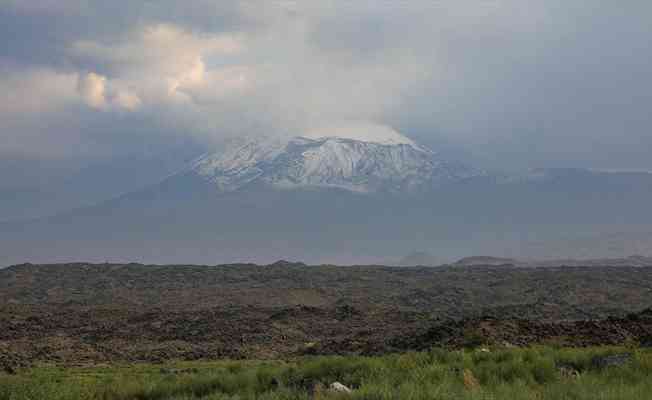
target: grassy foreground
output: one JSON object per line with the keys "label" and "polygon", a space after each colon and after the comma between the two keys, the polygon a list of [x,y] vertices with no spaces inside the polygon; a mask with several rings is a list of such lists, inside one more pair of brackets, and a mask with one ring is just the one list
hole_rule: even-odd
{"label": "grassy foreground", "polygon": [[[164,365],[138,365],[77,368],[40,367],[14,375],[0,375],[0,400],[47,399],[51,400],[86,399],[120,400],[205,399],[354,399],[553,399],[593,400],[606,399],[652,399],[652,351],[620,348],[556,349],[549,347],[535,347],[524,349],[492,349],[488,352],[475,350],[451,351],[436,349],[426,352],[378,357],[319,357],[285,361],[261,362],[244,361],[204,362],[183,362]],[[626,352],[633,354],[632,360],[621,366],[601,367],[592,362],[593,357]],[[352,395],[331,393],[324,388],[336,380],[354,389]]]}

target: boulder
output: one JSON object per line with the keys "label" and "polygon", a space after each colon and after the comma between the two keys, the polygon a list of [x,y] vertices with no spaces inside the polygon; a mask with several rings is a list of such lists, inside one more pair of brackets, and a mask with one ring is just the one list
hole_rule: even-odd
{"label": "boulder", "polygon": [[605,356],[597,356],[592,359],[592,365],[597,368],[601,369],[609,367],[620,366],[625,364],[631,361],[633,357],[631,353],[624,353],[620,354],[616,354]]}
{"label": "boulder", "polygon": [[558,369],[561,376],[566,379],[576,379],[580,377],[580,372],[576,369],[570,366],[562,366],[558,368]]}
{"label": "boulder", "polygon": [[351,393],[352,391],[351,389],[344,385],[339,382],[334,382],[329,386],[329,390],[333,392],[342,393]]}

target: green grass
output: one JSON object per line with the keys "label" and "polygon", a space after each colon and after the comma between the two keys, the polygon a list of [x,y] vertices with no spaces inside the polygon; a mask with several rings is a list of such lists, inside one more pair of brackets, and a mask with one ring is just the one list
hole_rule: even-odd
{"label": "green grass", "polygon": [[[652,351],[622,348],[560,349],[549,347],[534,347],[522,349],[491,349],[490,353],[474,350],[452,351],[437,349],[425,352],[377,357],[325,357],[303,358],[291,361],[257,362],[250,361],[184,362],[162,365],[132,365],[66,369],[52,366],[43,366],[15,375],[0,375],[0,400],[70,400],[74,399],[123,400],[257,399],[277,400],[286,399],[361,399],[369,400],[402,399],[523,400],[527,399],[574,400],[603,400],[652,399]],[[632,351],[633,360],[624,366],[599,369],[591,362],[594,356]],[[313,394],[316,383],[326,386],[337,380],[355,390],[350,396],[325,392]],[[579,371],[579,377],[570,377],[560,372],[559,365]]]}

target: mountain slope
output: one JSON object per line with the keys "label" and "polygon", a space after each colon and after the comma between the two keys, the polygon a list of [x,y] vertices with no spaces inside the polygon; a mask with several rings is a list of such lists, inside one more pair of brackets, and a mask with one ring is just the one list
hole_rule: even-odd
{"label": "mountain slope", "polygon": [[196,163],[194,170],[213,183],[222,191],[235,191],[251,184],[262,184],[282,188],[305,187],[334,187],[359,192],[414,192],[484,174],[480,171],[460,164],[439,159],[434,152],[415,144],[408,139],[389,142],[370,142],[338,137],[309,138],[305,137],[295,137],[290,139],[243,140],[230,143],[226,151],[207,155]]}
{"label": "mountain slope", "polygon": [[374,142],[332,136],[327,138],[295,138],[275,142],[242,142],[225,151],[205,156],[187,170],[156,184],[103,203],[35,221],[0,224],[0,266],[23,262],[110,261],[169,263],[215,263],[241,261],[268,262],[284,258],[309,262],[360,263],[381,262],[416,249],[434,249],[443,260],[478,254],[520,258],[582,258],[613,257],[652,253],[652,215],[648,210],[652,200],[652,174],[613,173],[579,170],[550,170],[515,179],[504,179],[438,159],[435,153],[406,141]]}

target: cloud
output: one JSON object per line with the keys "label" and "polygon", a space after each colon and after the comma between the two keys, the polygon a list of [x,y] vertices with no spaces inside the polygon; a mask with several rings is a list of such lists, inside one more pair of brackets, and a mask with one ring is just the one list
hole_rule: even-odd
{"label": "cloud", "polygon": [[3,77],[0,81],[0,115],[4,120],[30,118],[36,115],[50,114],[61,110],[67,105],[77,100],[76,86],[78,77],[76,73],[66,73],[44,68],[37,68],[21,71],[1,71]]}
{"label": "cloud", "polygon": [[48,155],[68,153],[69,149],[60,147],[63,142],[67,142],[70,138],[80,136],[75,130],[61,134],[51,131],[61,120],[70,117],[69,111],[73,108],[78,107],[81,103],[77,90],[78,74],[58,71],[46,68],[34,68],[25,70],[1,70],[0,89],[0,146],[0,157],[15,156],[21,157],[25,155],[40,157],[48,157]]}
{"label": "cloud", "polygon": [[333,136],[358,140],[363,141],[371,141],[390,144],[413,144],[415,143],[390,127],[378,124],[371,123],[363,121],[345,121],[338,123],[334,123],[324,126],[320,126],[305,132],[304,136],[310,138],[320,138]]}
{"label": "cloud", "polygon": [[115,96],[114,103],[119,107],[130,111],[134,111],[139,108],[142,102],[138,96],[128,91],[118,91]]}
{"label": "cloud", "polygon": [[[229,135],[298,134],[323,127],[367,120],[371,126],[389,126],[420,141],[449,142],[465,148],[487,163],[511,163],[521,166],[558,164],[615,168],[650,168],[649,155],[641,149],[652,146],[648,131],[652,123],[647,109],[652,91],[652,28],[648,20],[652,7],[650,2],[588,4],[580,0],[539,0],[524,2],[515,0],[373,1],[312,1],[212,0],[137,2],[122,0],[111,2],[68,0],[30,2],[7,0],[0,5],[0,85],[10,93],[0,106],[2,138],[18,143],[35,134],[27,120],[38,114],[39,121],[52,120],[38,130],[45,151],[63,137],[86,142],[88,152],[124,151],[136,131],[153,144],[169,140],[170,136],[189,137],[210,147]],[[35,140],[20,148],[39,147]]]}
{"label": "cloud", "polygon": [[106,88],[106,77],[93,73],[88,73],[79,80],[79,90],[80,94],[88,105],[93,108],[102,109],[106,107],[107,103],[105,96]]}
{"label": "cloud", "polygon": [[129,111],[135,111],[142,105],[142,101],[139,96],[132,92],[128,88],[120,87],[119,83],[109,86],[107,77],[91,72],[80,77],[78,83],[78,90],[81,97],[88,106],[97,110],[108,111],[122,110]]}
{"label": "cloud", "polygon": [[73,43],[71,47],[71,52],[80,58],[85,59],[114,74],[128,73],[135,68],[139,69],[148,68],[154,66],[161,72],[169,74],[176,74],[186,71],[189,65],[193,67],[198,56],[214,54],[231,54],[241,51],[242,47],[241,39],[232,35],[197,34],[189,32],[177,26],[166,24],[156,24],[139,29],[118,41],[107,43],[85,40],[80,40]]}
{"label": "cloud", "polygon": [[33,13],[44,14],[67,14],[78,13],[79,11],[84,9],[84,0],[42,0],[34,2],[19,0],[4,0],[5,7],[16,10],[16,11],[29,14]]}
{"label": "cloud", "polygon": [[[216,91],[224,91],[220,83],[227,87],[234,87],[233,82],[227,80],[220,82],[217,78],[220,74],[224,74],[224,67],[207,68],[205,60],[225,58],[242,51],[242,40],[234,35],[220,35],[194,34],[178,27],[167,24],[158,24],[142,28],[117,42],[105,43],[83,40],[76,41],[70,47],[69,52],[78,63],[106,74],[111,84],[117,87],[129,87],[132,93],[121,91],[117,98],[128,101],[132,105],[147,103],[193,101],[192,97],[193,91],[208,85]],[[94,72],[90,72],[89,77],[99,76]]]}

